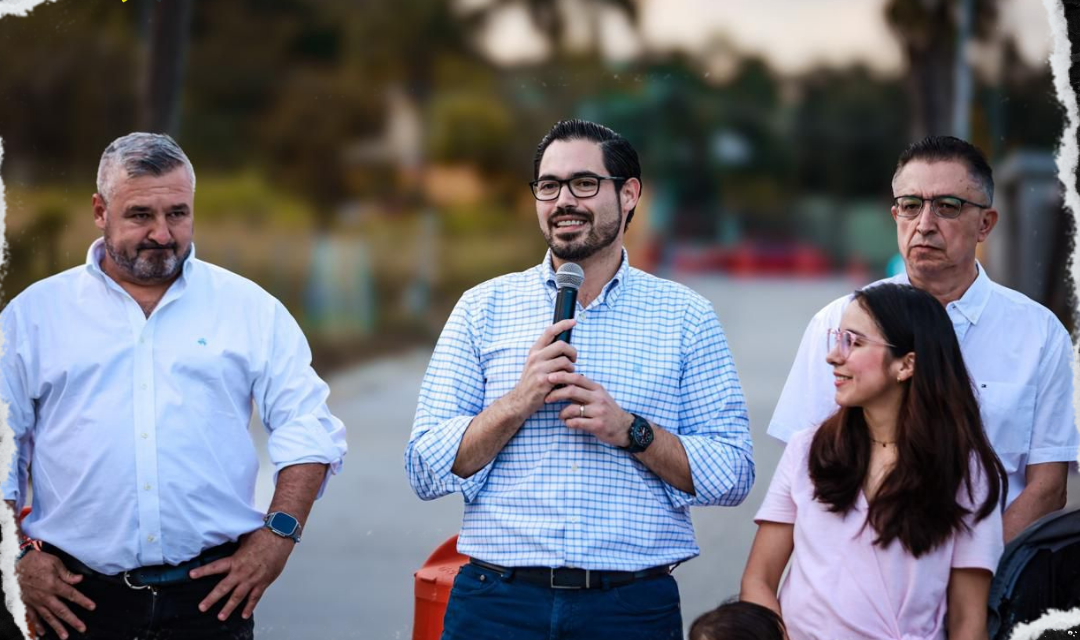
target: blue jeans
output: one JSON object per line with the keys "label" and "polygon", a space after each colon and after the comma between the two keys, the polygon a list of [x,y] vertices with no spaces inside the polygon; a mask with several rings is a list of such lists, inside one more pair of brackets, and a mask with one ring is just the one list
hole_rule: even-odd
{"label": "blue jeans", "polygon": [[514,579],[512,571],[507,575],[469,563],[462,566],[454,582],[444,620],[443,640],[681,640],[683,636],[679,594],[676,582],[670,575],[640,580],[618,587],[573,590],[555,589]]}

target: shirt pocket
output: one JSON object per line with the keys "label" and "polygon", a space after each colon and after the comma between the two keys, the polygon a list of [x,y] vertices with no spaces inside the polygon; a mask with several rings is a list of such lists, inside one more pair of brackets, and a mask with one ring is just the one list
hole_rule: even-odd
{"label": "shirt pocket", "polygon": [[979,382],[978,387],[980,408],[985,430],[991,444],[1009,474],[1016,472],[1029,451],[1034,418],[1036,393],[1035,386],[1001,382]]}
{"label": "shirt pocket", "polygon": [[529,351],[531,343],[526,340],[502,340],[481,347],[480,358],[480,363],[485,381],[485,406],[487,406],[513,389],[520,379]]}

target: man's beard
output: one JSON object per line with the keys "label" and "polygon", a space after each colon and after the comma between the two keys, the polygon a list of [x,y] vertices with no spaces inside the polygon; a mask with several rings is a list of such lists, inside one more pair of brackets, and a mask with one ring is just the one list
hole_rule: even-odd
{"label": "man's beard", "polygon": [[623,222],[621,215],[608,223],[596,226],[596,217],[575,209],[558,209],[551,217],[561,214],[575,214],[587,218],[590,228],[587,235],[568,241],[555,240],[554,233],[558,228],[554,228],[549,224],[542,228],[542,233],[553,255],[561,260],[570,261],[581,261],[589,258],[601,250],[613,244],[618,237]]}
{"label": "man's beard", "polygon": [[138,282],[150,283],[165,282],[174,278],[190,255],[192,246],[190,243],[182,256],[176,255],[177,244],[161,245],[146,243],[140,243],[136,247],[134,256],[129,256],[117,250],[110,240],[109,235],[105,234],[104,239],[105,249],[114,263],[134,280]]}

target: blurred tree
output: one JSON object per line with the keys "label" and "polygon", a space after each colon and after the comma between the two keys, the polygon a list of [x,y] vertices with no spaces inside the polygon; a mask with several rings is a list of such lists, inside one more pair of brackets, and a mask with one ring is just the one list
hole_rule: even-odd
{"label": "blurred tree", "polygon": [[1051,68],[1046,64],[1033,68],[1026,65],[1021,58],[1014,40],[1010,38],[1004,44],[1002,84],[1002,91],[996,93],[997,98],[1003,101],[1003,140],[998,141],[1002,155],[1015,148],[1038,148],[1051,149],[1058,146],[1064,124],[1064,108],[1055,93]]}
{"label": "blurred tree", "polygon": [[909,90],[904,79],[878,79],[864,66],[856,65],[843,69],[819,68],[807,74],[798,84],[802,98],[796,106],[792,130],[791,147],[797,167],[799,190],[845,198],[868,197],[887,197],[896,154],[907,145],[908,137],[905,93]]}
{"label": "blurred tree", "polygon": [[[910,108],[910,137],[916,140],[931,134],[952,134],[952,120],[955,83],[955,61],[957,46],[958,11],[963,0],[888,0],[885,9],[886,21],[899,38],[909,66],[906,89]],[[998,15],[998,0],[971,0],[973,7],[973,37],[986,39],[994,30]]]}
{"label": "blurred tree", "polygon": [[432,160],[439,162],[463,163],[475,165],[486,173],[497,173],[500,169],[506,146],[513,133],[513,118],[506,106],[494,96],[475,93],[441,93],[433,99],[430,111],[429,155]]}
{"label": "blurred tree", "polygon": [[121,3],[43,3],[25,17],[0,19],[0,58],[3,62],[3,73],[0,79],[0,125],[5,147],[5,178],[13,183],[50,183],[74,181],[92,190],[97,162],[107,142],[132,130],[135,111],[135,81],[139,49],[133,28],[137,18],[132,8]]}
{"label": "blurred tree", "polygon": [[187,51],[191,14],[191,0],[168,0],[164,2],[140,4],[145,15],[143,28],[147,51],[141,89],[140,130],[169,133],[175,136],[179,121],[179,108]]}

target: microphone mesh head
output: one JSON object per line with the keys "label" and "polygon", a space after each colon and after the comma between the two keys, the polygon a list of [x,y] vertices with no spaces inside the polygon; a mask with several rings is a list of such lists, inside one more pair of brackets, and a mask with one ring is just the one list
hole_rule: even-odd
{"label": "microphone mesh head", "polygon": [[584,273],[581,267],[575,263],[567,262],[562,265],[558,270],[555,276],[556,288],[561,289],[567,287],[575,289],[579,289],[584,280]]}

